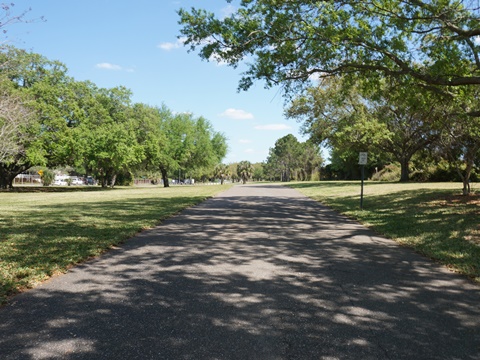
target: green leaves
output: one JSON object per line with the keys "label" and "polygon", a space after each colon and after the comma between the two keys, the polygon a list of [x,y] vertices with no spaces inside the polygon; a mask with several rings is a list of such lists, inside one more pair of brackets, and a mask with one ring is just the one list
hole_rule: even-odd
{"label": "green leaves", "polygon": [[277,140],[274,147],[270,149],[270,153],[265,164],[265,171],[270,177],[274,179],[278,178],[282,181],[289,181],[293,178],[305,180],[310,180],[313,175],[323,161],[320,155],[319,147],[312,142],[308,142],[300,143],[291,133]]}
{"label": "green leaves", "polygon": [[202,10],[180,10],[181,34],[187,38],[186,44],[193,50],[200,46],[200,56],[206,59],[219,58],[233,66],[248,58],[250,65],[239,83],[240,88],[246,90],[257,80],[265,81],[266,87],[281,84],[287,94],[294,92],[308,84],[312,72],[323,76],[357,74],[368,77],[379,72],[386,76],[409,76],[422,86],[426,84],[440,87],[480,84],[480,73],[479,48],[476,44],[476,38],[480,33],[478,12],[457,1],[449,0],[430,2],[415,0],[381,0],[332,2],[251,0],[242,2],[237,11],[229,17],[220,19]]}
{"label": "green leaves", "polygon": [[238,176],[242,181],[244,185],[252,176],[254,171],[254,167],[253,166],[249,161],[243,160],[244,161],[240,161],[237,165],[237,174]]}
{"label": "green leaves", "polygon": [[[79,82],[67,76],[65,66],[41,56],[12,48],[0,53],[0,105],[0,187],[11,186],[14,177],[19,173],[35,165],[46,165],[52,168],[66,165],[84,168],[87,173],[96,177],[103,186],[114,186],[118,175],[130,174],[137,170],[166,173],[179,169],[192,171],[201,168],[211,169],[224,158],[227,150],[226,140],[223,134],[215,132],[208,120],[188,114],[173,115],[165,106],[157,108],[141,104],[132,104],[130,90],[121,86],[109,89],[99,88],[90,82]],[[8,151],[2,151],[4,145],[9,147]],[[9,125],[12,131],[3,132]]]}
{"label": "green leaves", "polygon": [[213,169],[225,157],[227,149],[226,139],[223,134],[215,132],[208,120],[202,117],[196,118],[191,114],[183,114],[171,115],[162,120],[161,126],[162,130],[166,133],[167,139],[163,149],[165,156],[159,163],[165,181],[166,175],[179,169],[191,173],[201,169]]}

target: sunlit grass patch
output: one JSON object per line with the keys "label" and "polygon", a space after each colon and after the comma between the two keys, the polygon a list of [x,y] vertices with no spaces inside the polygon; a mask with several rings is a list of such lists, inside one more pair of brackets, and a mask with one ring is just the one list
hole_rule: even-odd
{"label": "sunlit grass patch", "polygon": [[227,189],[229,185],[222,186],[191,186],[164,188],[156,187],[111,189],[104,191],[74,191],[70,190],[63,192],[0,192],[0,303],[4,302],[8,296],[32,287],[53,275],[64,272],[71,266],[101,253],[131,237],[141,231],[155,226],[162,220],[219,192]]}
{"label": "sunlit grass patch", "polygon": [[360,210],[360,182],[334,182],[291,183],[290,186],[319,201],[372,228],[379,233],[395,240],[403,245],[411,247],[416,251],[456,271],[466,275],[480,283],[480,198],[477,193],[467,197],[461,195],[462,184],[456,183],[389,183],[365,182],[364,193],[363,210]]}

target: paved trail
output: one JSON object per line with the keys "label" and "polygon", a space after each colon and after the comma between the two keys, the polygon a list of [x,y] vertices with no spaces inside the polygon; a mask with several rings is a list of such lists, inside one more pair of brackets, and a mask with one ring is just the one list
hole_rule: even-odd
{"label": "paved trail", "polygon": [[458,276],[342,217],[293,190],[273,185],[235,187],[167,221],[160,226],[133,239],[120,249],[109,253],[14,299],[9,306],[0,309],[0,359],[336,359],[480,359],[480,288]]}

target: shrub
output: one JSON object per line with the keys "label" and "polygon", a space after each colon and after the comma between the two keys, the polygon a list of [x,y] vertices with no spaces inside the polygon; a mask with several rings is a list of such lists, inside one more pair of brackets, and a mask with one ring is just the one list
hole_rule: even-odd
{"label": "shrub", "polygon": [[122,172],[117,175],[115,185],[122,186],[133,186],[134,182],[134,180],[133,176],[130,172],[126,171],[125,171],[123,172]]}
{"label": "shrub", "polygon": [[43,186],[50,186],[54,181],[55,177],[55,173],[52,171],[48,169],[41,171],[41,179]]}
{"label": "shrub", "polygon": [[399,165],[395,164],[392,164],[385,166],[385,168],[376,173],[372,176],[371,180],[376,181],[398,181],[400,180],[401,170]]}
{"label": "shrub", "polygon": [[416,182],[425,182],[429,181],[431,174],[428,170],[415,170],[411,172],[409,176],[409,180]]}

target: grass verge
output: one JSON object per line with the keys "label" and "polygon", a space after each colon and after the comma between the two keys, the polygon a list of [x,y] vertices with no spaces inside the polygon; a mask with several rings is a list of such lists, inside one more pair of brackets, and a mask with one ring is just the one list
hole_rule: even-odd
{"label": "grass verge", "polygon": [[183,209],[201,202],[219,192],[227,189],[230,185],[222,186],[190,186],[165,188],[155,187],[106,189],[84,187],[44,192],[39,188],[21,188],[16,192],[0,192],[0,304],[5,303],[7,297],[15,294],[25,289],[30,288],[56,274],[65,272],[69,267],[99,254],[131,237],[140,231],[150,228]]}
{"label": "grass verge", "polygon": [[360,211],[360,182],[333,182],[293,183],[288,185],[310,197],[346,215],[359,221],[377,232],[413,249],[419,253],[447,266],[451,269],[467,276],[480,283],[480,197],[477,193],[467,197],[461,196],[461,183],[389,183],[365,182],[363,207]]}

